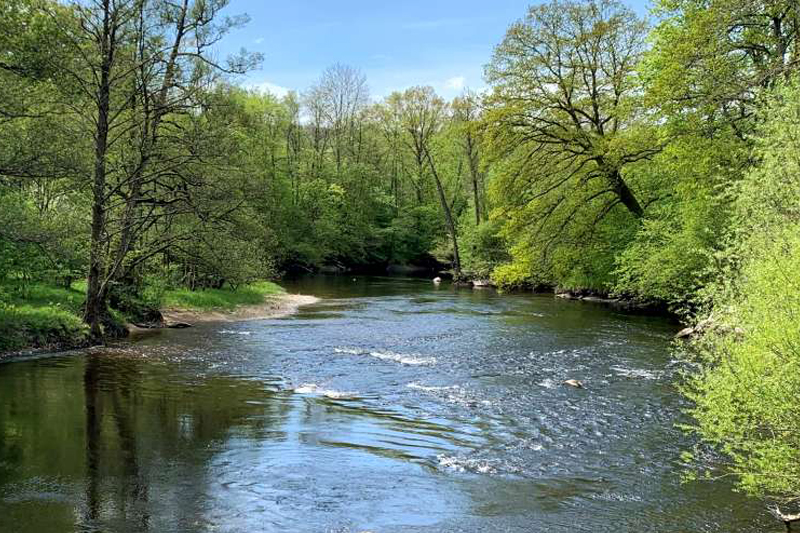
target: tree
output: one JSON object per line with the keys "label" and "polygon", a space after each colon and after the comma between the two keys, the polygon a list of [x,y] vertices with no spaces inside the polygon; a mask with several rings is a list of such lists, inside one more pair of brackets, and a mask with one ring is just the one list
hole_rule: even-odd
{"label": "tree", "polygon": [[795,0],[780,0],[765,2],[753,0],[660,0],[656,5],[656,13],[660,15],[660,22],[652,33],[653,49],[648,55],[643,71],[648,79],[649,99],[657,109],[670,118],[680,117],[682,130],[689,128],[710,134],[716,130],[732,128],[743,141],[753,130],[757,101],[761,91],[790,76],[800,68],[800,7]]}
{"label": "tree", "polygon": [[349,155],[354,162],[360,161],[363,143],[362,134],[362,115],[366,108],[369,100],[369,92],[365,76],[357,70],[345,65],[335,64],[324,71],[319,81],[306,92],[305,101],[311,115],[314,134],[314,145],[320,161],[330,141],[337,177],[342,173],[345,157]]}
{"label": "tree", "polygon": [[480,150],[481,138],[478,126],[481,118],[481,113],[478,96],[473,93],[467,92],[461,97],[455,98],[452,103],[454,125],[458,128],[461,139],[462,148],[468,164],[476,227],[481,224],[481,219],[485,217],[484,190],[484,177],[480,169],[481,161]]}
{"label": "tree", "polygon": [[360,159],[362,146],[361,129],[361,116],[369,100],[369,91],[365,76],[354,68],[337,64],[325,70],[319,85],[319,89],[324,100],[324,107],[329,129],[333,138],[333,145],[334,159],[336,164],[337,174],[341,173],[345,151],[349,151],[356,164]]}
{"label": "tree", "polygon": [[407,90],[399,96],[401,120],[406,134],[406,143],[413,154],[417,169],[417,183],[418,199],[422,199],[422,190],[427,167],[436,187],[436,192],[453,248],[453,268],[456,279],[461,278],[461,265],[459,253],[457,227],[443,183],[431,153],[433,139],[443,126],[447,109],[446,103],[436,94],[432,87],[414,87]]}
{"label": "tree", "polygon": [[549,197],[558,202],[594,182],[599,182],[598,187],[586,190],[582,203],[605,197],[602,210],[621,203],[634,217],[642,217],[644,209],[638,196],[623,177],[626,166],[652,156],[661,148],[651,134],[638,92],[635,68],[643,54],[647,27],[632,11],[614,0],[555,0],[547,4],[531,7],[525,19],[512,25],[487,68],[487,77],[494,87],[487,119],[492,142],[498,155],[518,157],[518,169],[531,182],[526,195],[529,199]]}
{"label": "tree", "polygon": [[[178,4],[160,0],[94,0],[85,4],[74,4],[75,19],[58,25],[57,37],[76,55],[74,63],[60,66],[64,75],[82,96],[83,105],[75,105],[76,121],[90,131],[94,146],[94,168],[92,174],[92,214],[87,292],[84,318],[95,340],[103,335],[102,326],[112,325],[106,304],[111,284],[126,277],[132,267],[166,248],[177,239],[189,237],[169,234],[153,243],[131,263],[125,262],[141,236],[163,218],[175,215],[177,206],[188,209],[192,178],[182,170],[201,158],[190,145],[179,147],[175,141],[184,129],[177,117],[201,108],[200,98],[217,73],[236,73],[245,71],[257,58],[244,55],[230,58],[225,65],[216,63],[209,54],[210,48],[233,27],[244,22],[242,17],[217,21],[228,0],[183,0]],[[55,7],[47,4],[43,8],[57,21]]]}
{"label": "tree", "polygon": [[78,139],[66,141],[71,126],[62,119],[67,109],[56,97],[56,82],[61,76],[55,64],[69,64],[73,57],[53,37],[58,24],[70,20],[72,13],[68,6],[55,5],[52,18],[37,8],[38,4],[27,0],[14,0],[4,3],[0,11],[0,128],[0,245],[13,261],[0,261],[0,279],[46,279],[66,284],[74,277],[79,277],[86,260],[82,257],[82,218],[85,214],[81,200],[80,182],[75,176],[85,171],[83,159],[87,144]]}
{"label": "tree", "polygon": [[506,220],[505,233],[514,246],[514,259],[525,265],[518,273],[536,267],[527,277],[539,277],[542,283],[557,282],[557,262],[576,264],[571,250],[596,250],[596,260],[585,252],[579,260],[586,261],[580,284],[593,277],[606,283],[613,266],[613,248],[622,245],[650,203],[646,190],[638,189],[633,168],[661,150],[657,127],[645,108],[636,69],[644,51],[647,26],[632,11],[614,0],[556,0],[530,8],[526,18],[512,25],[487,68],[487,78],[493,85],[493,92],[487,99],[485,151],[495,173],[491,187],[498,209]]}
{"label": "tree", "polygon": [[[705,328],[690,353],[699,364],[697,372],[690,375],[684,391],[692,401],[693,430],[705,442],[729,457],[730,461],[720,465],[696,464],[703,470],[723,471],[736,479],[740,488],[753,495],[778,501],[785,508],[796,506],[800,498],[800,435],[796,428],[796,417],[800,404],[800,321],[796,312],[800,301],[800,208],[800,90],[795,83],[788,86],[777,86],[760,115],[756,154],[758,162],[739,184],[731,223],[728,228],[728,247],[720,256],[721,267],[717,280],[703,290],[707,300],[703,310],[712,316],[711,327]],[[788,523],[790,518],[778,512],[779,518]]]}

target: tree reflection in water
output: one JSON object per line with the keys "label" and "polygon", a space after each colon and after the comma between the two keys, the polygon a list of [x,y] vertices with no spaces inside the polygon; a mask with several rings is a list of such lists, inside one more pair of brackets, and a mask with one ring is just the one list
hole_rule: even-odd
{"label": "tree reflection in water", "polygon": [[[40,532],[44,523],[64,524],[72,522],[78,531],[163,531],[172,529],[203,530],[203,515],[214,480],[207,467],[231,436],[257,439],[282,437],[282,431],[274,425],[286,416],[289,407],[268,383],[220,376],[195,377],[177,373],[170,364],[157,364],[121,354],[102,354],[64,360],[38,360],[35,371],[25,379],[15,378],[15,365],[5,366],[0,394],[0,427],[5,428],[0,443],[0,491],[4,497],[0,531]],[[82,371],[82,380],[64,376]],[[6,472],[2,465],[23,466]],[[46,396],[38,389],[46,386]]]}

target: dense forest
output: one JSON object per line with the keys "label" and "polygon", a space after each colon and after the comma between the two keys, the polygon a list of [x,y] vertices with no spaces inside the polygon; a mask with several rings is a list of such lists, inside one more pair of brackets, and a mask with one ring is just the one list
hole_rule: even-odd
{"label": "dense forest", "polygon": [[[555,0],[530,7],[509,29],[484,68],[489,89],[445,101],[430,87],[412,87],[375,101],[359,68],[338,64],[323,71],[315,85],[281,98],[242,87],[239,77],[264,61],[257,53],[218,59],[214,46],[247,18],[227,15],[226,0],[93,0],[89,2],[2,0],[0,4],[0,281],[0,350],[47,343],[60,336],[100,339],[123,333],[125,318],[153,315],[167,288],[234,288],[292,271],[447,269],[457,281],[490,279],[501,288],[530,288],[602,294],[662,304],[696,326],[691,342],[677,347],[698,369],[686,378],[685,392],[692,400],[699,449],[688,459],[705,475],[720,475],[720,468],[736,475],[745,490],[785,502],[800,496],[800,438],[795,425],[800,399],[800,177],[800,5],[794,0],[657,0],[649,22],[615,0]],[[73,307],[34,305],[45,287],[72,291]],[[726,467],[707,460],[710,447],[728,455]]]}

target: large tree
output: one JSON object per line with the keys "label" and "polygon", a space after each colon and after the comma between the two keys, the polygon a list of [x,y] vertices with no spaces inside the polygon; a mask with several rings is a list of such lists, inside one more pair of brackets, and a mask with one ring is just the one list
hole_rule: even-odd
{"label": "large tree", "polygon": [[490,189],[498,215],[505,221],[504,232],[512,247],[513,262],[504,283],[532,282],[559,283],[570,277],[575,285],[607,286],[613,265],[613,250],[624,244],[654,197],[633,170],[661,150],[657,126],[647,110],[636,69],[645,51],[647,24],[621,3],[614,0],[557,0],[530,7],[526,17],[511,26],[485,71],[494,91],[486,99],[484,154],[493,167]]}
{"label": "large tree", "polygon": [[494,88],[487,117],[494,156],[513,162],[509,184],[516,185],[522,202],[547,199],[538,222],[542,223],[564,203],[571,203],[570,211],[561,218],[570,221],[581,207],[598,206],[601,214],[620,204],[636,218],[644,214],[643,192],[634,190],[625,176],[626,166],[652,156],[660,147],[649,133],[635,69],[644,51],[647,25],[629,9],[615,0],[555,0],[549,3],[530,7],[526,18],[511,26],[487,69],[487,76]]}
{"label": "large tree", "polygon": [[719,129],[731,127],[743,141],[753,132],[755,112],[759,96],[763,90],[788,77],[800,68],[800,4],[795,0],[658,0],[655,7],[660,20],[652,34],[653,49],[648,55],[644,70],[649,81],[650,101],[669,117],[682,119],[682,127],[693,126],[704,134],[719,134]]}

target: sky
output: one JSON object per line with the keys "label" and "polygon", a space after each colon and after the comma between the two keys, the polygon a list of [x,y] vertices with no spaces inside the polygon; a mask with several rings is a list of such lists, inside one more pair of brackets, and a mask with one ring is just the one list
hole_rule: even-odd
{"label": "sky", "polygon": [[[417,85],[430,85],[442,96],[449,99],[462,93],[465,88],[479,90],[485,87],[482,70],[511,23],[523,17],[531,1],[523,0],[232,0],[225,14],[249,14],[250,22],[243,28],[234,30],[221,44],[219,52],[223,56],[241,49],[261,53],[265,56],[261,68],[238,80],[243,85],[264,89],[281,96],[289,90],[303,91],[318,80],[325,68],[337,63],[355,67],[366,75],[372,98],[378,100],[394,91]],[[646,15],[647,0],[627,0],[627,4]]]}

